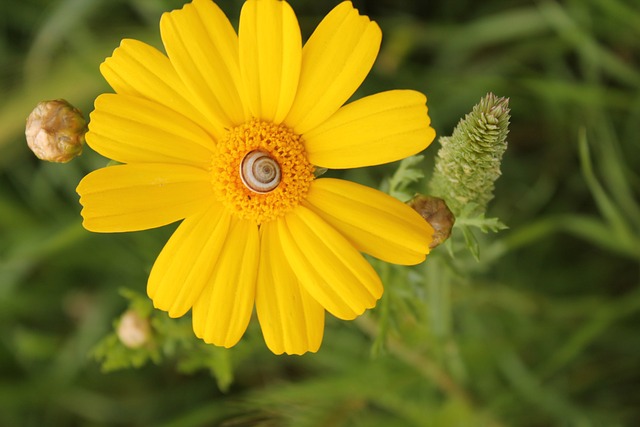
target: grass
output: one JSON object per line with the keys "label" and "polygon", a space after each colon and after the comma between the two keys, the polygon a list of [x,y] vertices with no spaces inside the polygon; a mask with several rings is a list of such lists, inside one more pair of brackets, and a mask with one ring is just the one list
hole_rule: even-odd
{"label": "grass", "polygon": [[[69,165],[42,164],[27,149],[23,134],[24,120],[37,101],[64,97],[88,114],[97,95],[109,90],[97,68],[125,36],[159,45],[158,20],[162,12],[182,5],[179,0],[32,0],[28,2],[4,2],[0,7],[0,92],[0,408],[0,425],[17,426],[250,426],[633,426],[640,422],[640,208],[640,148],[640,10],[633,0],[518,1],[512,0],[432,2],[355,1],[357,7],[378,21],[385,37],[378,63],[357,96],[393,88],[413,88],[425,92],[437,135],[449,135],[460,118],[487,92],[510,98],[511,122],[508,148],[488,215],[500,218],[510,229],[490,234],[477,233],[481,260],[476,262],[466,249],[459,229],[454,229],[451,248],[438,247],[424,265],[408,268],[374,264],[386,282],[386,295],[375,310],[352,323],[328,319],[322,350],[303,357],[275,357],[265,347],[255,321],[238,347],[226,351],[202,345],[189,334],[189,319],[171,320],[154,311],[154,322],[169,337],[159,362],[105,373],[90,352],[113,330],[113,322],[132,302],[145,305],[144,291],[149,268],[174,226],[142,233],[98,235],[83,231],[75,187],[82,176],[107,162],[89,149]],[[305,37],[334,2],[294,1]],[[397,168],[397,164],[344,172],[347,178],[380,188]],[[424,152],[423,173],[429,178],[437,148],[437,142]],[[234,22],[242,1],[219,2]],[[120,288],[130,288],[129,299],[122,297]],[[423,192],[426,181],[412,187]]]}

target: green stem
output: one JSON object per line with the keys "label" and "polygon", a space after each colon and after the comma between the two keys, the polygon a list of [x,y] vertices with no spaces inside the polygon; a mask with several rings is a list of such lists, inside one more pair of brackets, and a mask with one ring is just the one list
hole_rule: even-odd
{"label": "green stem", "polygon": [[[460,385],[446,372],[440,366],[425,355],[412,349],[399,340],[391,336],[387,336],[386,345],[389,352],[403,362],[412,367],[426,379],[432,382],[445,394],[451,398],[460,401],[469,408],[479,412],[473,399],[467,390]],[[379,327],[376,321],[369,316],[360,316],[355,322],[361,330],[371,337],[377,337]],[[492,419],[486,414],[482,414],[482,418],[486,419],[488,426],[497,427],[503,426],[499,421]]]}

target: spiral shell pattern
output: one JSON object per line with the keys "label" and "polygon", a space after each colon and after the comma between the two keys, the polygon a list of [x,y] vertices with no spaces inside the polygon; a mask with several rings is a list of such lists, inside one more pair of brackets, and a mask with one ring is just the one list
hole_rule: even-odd
{"label": "spiral shell pattern", "polygon": [[279,184],[281,180],[281,168],[277,161],[266,152],[259,150],[253,150],[245,156],[240,165],[240,176],[243,183],[248,189],[256,193],[264,194],[273,191]]}

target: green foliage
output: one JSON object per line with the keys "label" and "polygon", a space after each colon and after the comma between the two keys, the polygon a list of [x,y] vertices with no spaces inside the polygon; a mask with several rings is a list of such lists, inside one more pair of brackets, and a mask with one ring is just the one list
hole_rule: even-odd
{"label": "green foliage", "polygon": [[486,218],[484,212],[478,208],[477,204],[472,202],[464,206],[460,212],[459,216],[456,220],[454,230],[461,230],[466,247],[478,262],[480,259],[480,244],[474,233],[474,228],[484,233],[495,232],[509,228],[497,218]]}
{"label": "green foliage", "polygon": [[[98,93],[109,90],[97,68],[125,36],[145,40],[159,47],[158,19],[163,11],[180,6],[184,1],[31,0],[0,3],[0,86],[3,90],[0,123],[0,426],[223,426],[246,425],[283,426],[635,426],[640,418],[640,340],[640,153],[637,142],[640,131],[640,11],[632,0],[583,0],[520,2],[507,0],[439,2],[355,2],[356,6],[377,20],[385,36],[375,68],[354,98],[393,88],[413,88],[428,94],[429,113],[438,135],[447,135],[487,91],[510,97],[511,112],[509,143],[487,212],[470,204],[458,217],[451,240],[431,253],[424,264],[408,268],[372,261],[385,284],[385,294],[377,307],[353,322],[337,321],[329,316],[321,351],[301,357],[276,357],[266,349],[255,319],[240,344],[229,350],[206,345],[194,337],[189,318],[173,319],[152,308],[144,290],[151,265],[173,228],[121,235],[95,235],[82,230],[75,186],[88,171],[105,166],[106,160],[88,150],[68,165],[40,164],[26,148],[23,134],[25,118],[39,100],[65,98],[88,114]],[[378,187],[386,175],[383,189],[404,201],[416,192],[429,193],[421,175],[431,178],[437,150],[435,144],[422,154],[396,165],[326,173]],[[130,308],[150,318],[153,347],[126,349],[117,338],[115,320]],[[305,37],[334,3],[301,0],[293,3]],[[219,1],[224,12],[237,16],[241,0]],[[95,355],[104,363],[111,358],[115,368],[104,374]],[[116,290],[124,287],[132,290],[123,298]]]}
{"label": "green foliage", "polygon": [[602,225],[597,221],[592,222],[585,227],[585,234],[591,235],[593,240],[598,240],[605,245],[611,241],[615,241],[615,248],[633,258],[640,260],[640,239],[638,239],[640,231],[640,205],[634,197],[633,191],[628,183],[618,171],[626,166],[624,160],[609,148],[604,149],[610,152],[606,155],[612,162],[611,166],[615,168],[606,175],[616,180],[608,192],[601,184],[595,174],[587,141],[585,129],[581,129],[579,136],[579,151],[584,178],[603,218]]}
{"label": "green foliage", "polygon": [[407,157],[400,162],[398,168],[388,180],[383,187],[384,190],[394,197],[402,201],[406,201],[412,197],[415,193],[415,191],[410,191],[411,187],[421,180],[424,176],[423,167],[424,156],[420,155]]}
{"label": "green foliage", "polygon": [[131,349],[122,344],[116,333],[112,333],[103,338],[91,352],[97,361],[101,363],[102,369],[105,373],[117,370],[131,368],[139,368],[144,365],[150,360],[157,364],[160,362],[160,355],[156,349],[142,348]]}
{"label": "green foliage", "polygon": [[[116,332],[122,320],[123,319],[119,318],[114,321],[114,332],[109,334],[99,342],[92,351],[92,355],[101,365],[103,372],[109,372],[122,369],[131,368],[139,368],[144,365],[149,361],[151,361],[157,364],[161,361],[161,355],[158,346],[152,336],[144,346],[132,348],[124,344],[119,338]],[[142,319],[148,319],[152,312],[152,304],[147,298],[132,291],[124,288],[120,293],[129,300],[129,309],[136,314]]]}
{"label": "green foliage", "polygon": [[143,345],[134,347],[128,346],[121,340],[117,332],[123,318],[117,319],[114,323],[114,331],[102,339],[91,352],[101,366],[104,373],[129,368],[139,368],[151,362],[157,365],[166,359],[177,361],[176,367],[181,373],[190,374],[202,369],[208,370],[215,379],[221,391],[227,391],[233,380],[233,374],[230,351],[206,344],[194,339],[190,321],[169,319],[165,313],[153,309],[152,303],[146,296],[128,289],[124,289],[120,292],[129,302],[129,310],[137,314],[141,318],[149,321],[151,328],[147,342]]}

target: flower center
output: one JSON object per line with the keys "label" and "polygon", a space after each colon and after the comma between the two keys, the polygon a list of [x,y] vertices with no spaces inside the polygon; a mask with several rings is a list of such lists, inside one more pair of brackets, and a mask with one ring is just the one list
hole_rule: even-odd
{"label": "flower center", "polygon": [[216,196],[229,209],[241,218],[255,220],[258,224],[270,221],[279,217],[290,211],[306,197],[310,184],[314,177],[314,167],[308,161],[301,137],[282,124],[278,125],[256,119],[252,120],[229,130],[218,143],[217,150],[212,162],[212,182]]}

